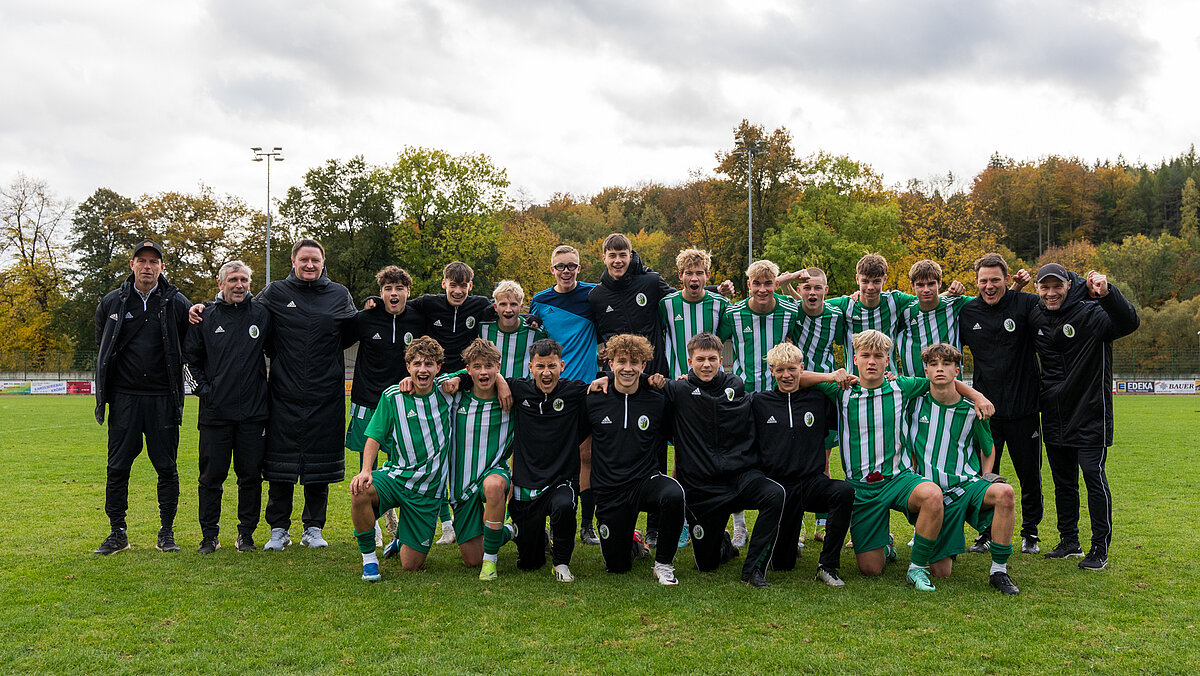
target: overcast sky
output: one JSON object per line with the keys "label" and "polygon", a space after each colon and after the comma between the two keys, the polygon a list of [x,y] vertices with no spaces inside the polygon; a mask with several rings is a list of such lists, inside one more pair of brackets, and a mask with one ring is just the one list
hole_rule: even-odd
{"label": "overcast sky", "polygon": [[79,202],[102,186],[131,197],[165,190],[194,191],[201,182],[262,207],[265,165],[252,163],[249,146],[283,146],[286,160],[271,167],[275,195],[325,159],[364,155],[370,163],[386,163],[407,145],[486,153],[536,202],[560,191],[588,195],[609,185],[685,181],[690,170],[713,171],[715,151],[732,147],[732,132],[743,117],[766,128],[787,127],[801,156],[822,149],[872,164],[890,184],[952,172],[970,179],[995,151],[1023,160],[1053,154],[1153,162],[1181,153],[1197,140],[1200,105],[1200,7],[1194,2],[975,0],[716,2],[575,1],[333,2],[226,0],[157,2],[6,0],[0,5],[0,93],[0,181],[6,184],[19,172],[47,181],[57,194]]}

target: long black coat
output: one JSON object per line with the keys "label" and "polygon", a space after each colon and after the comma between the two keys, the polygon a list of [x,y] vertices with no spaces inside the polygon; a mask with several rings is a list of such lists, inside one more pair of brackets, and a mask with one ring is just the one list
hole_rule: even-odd
{"label": "long black coat", "polygon": [[273,331],[267,353],[272,359],[269,372],[270,415],[263,475],[266,480],[308,484],[334,483],[344,480],[345,380],[344,349],[355,310],[350,293],[344,286],[330,281],[325,274],[313,282],[302,282],[292,272],[287,278],[270,283],[255,299],[270,311]]}

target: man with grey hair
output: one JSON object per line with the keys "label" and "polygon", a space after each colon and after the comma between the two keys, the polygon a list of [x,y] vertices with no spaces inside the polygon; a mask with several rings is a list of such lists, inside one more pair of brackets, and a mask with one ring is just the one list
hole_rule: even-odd
{"label": "man with grey hair", "polygon": [[254,302],[250,290],[252,270],[239,259],[224,264],[219,271],[218,284],[220,291],[215,300],[205,305],[204,322],[188,332],[184,348],[185,372],[193,393],[199,396],[199,519],[202,535],[199,553],[210,554],[220,547],[218,538],[223,484],[232,461],[238,484],[238,532],[235,546],[240,553],[255,550],[253,534],[260,516],[263,462],[268,414],[265,348],[271,332],[270,314],[264,305]]}

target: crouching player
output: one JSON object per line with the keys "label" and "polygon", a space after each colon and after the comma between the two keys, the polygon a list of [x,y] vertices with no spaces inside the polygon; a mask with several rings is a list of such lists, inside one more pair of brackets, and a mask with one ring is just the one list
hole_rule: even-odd
{"label": "crouching player", "polygon": [[[397,385],[384,391],[367,427],[361,470],[351,481],[351,516],[363,560],[362,580],[374,582],[380,579],[375,536],[376,521],[383,512],[396,508],[398,519],[396,536],[402,568],[411,571],[419,570],[426,559],[441,504],[445,497],[446,473],[450,443],[453,398],[434,388],[435,379],[444,359],[443,349],[432,337],[419,337],[408,346],[405,357],[411,381],[411,393],[402,393]],[[382,443],[390,443],[396,449],[382,469],[372,471]]]}
{"label": "crouching player", "polygon": [[[930,556],[941,529],[943,514],[942,492],[936,483],[927,480],[911,470],[902,449],[903,414],[907,403],[929,392],[928,379],[900,377],[891,382],[885,379],[893,341],[878,330],[870,329],[855,334],[852,344],[853,360],[860,380],[843,391],[837,383],[845,374],[802,373],[800,378],[802,387],[816,385],[839,406],[842,461],[847,480],[855,490],[855,500],[850,527],[859,571],[866,575],[880,575],[886,561],[896,561],[897,555],[889,528],[889,510],[899,511],[915,523],[916,534],[906,581],[920,591],[935,591],[929,577]],[[959,380],[954,387],[990,416],[992,409],[990,402]]]}
{"label": "crouching player", "polygon": [[[966,550],[962,523],[966,523],[980,533],[992,525],[990,584],[1003,594],[1018,594],[1019,590],[1007,574],[1007,562],[1012,552],[1012,537],[1015,519],[1015,501],[1013,488],[991,472],[993,461],[993,441],[987,421],[979,419],[973,407],[956,390],[954,384],[960,370],[962,352],[948,344],[942,343],[927,347],[920,353],[929,383],[929,393],[919,398],[909,409],[907,443],[917,472],[938,484],[942,491],[944,508],[943,525],[933,549],[931,569],[935,577],[948,578],[952,571],[955,556]],[[974,448],[976,444],[983,453],[983,461]]]}
{"label": "crouching player", "polygon": [[[855,494],[854,488],[846,481],[831,479],[827,474],[826,436],[837,426],[837,412],[831,401],[816,389],[800,389],[799,376],[804,370],[804,353],[792,343],[782,343],[767,351],[766,360],[776,384],[773,390],[754,394],[751,401],[760,463],[767,476],[785,487],[787,495],[777,541],[782,544],[774,549],[770,565],[773,570],[788,571],[795,567],[798,549],[790,544],[796,542],[801,529],[804,510],[828,513],[825,535],[816,573],[817,579],[830,586],[841,587],[844,583],[838,574],[842,545],[849,527]],[[843,379],[851,378],[842,369]]]}
{"label": "crouching player", "polygon": [[642,556],[646,550],[634,529],[640,510],[659,513],[659,537],[652,574],[661,585],[678,585],[673,563],[684,518],[684,491],[677,480],[660,472],[658,459],[665,454],[665,447],[671,431],[671,415],[663,393],[650,386],[642,373],[654,354],[650,342],[644,337],[622,333],[609,339],[604,347],[613,372],[606,392],[592,392],[586,397],[587,415],[592,435],[592,464],[591,485],[596,497],[596,508],[602,556],[609,573],[624,573],[630,571],[635,553]]}

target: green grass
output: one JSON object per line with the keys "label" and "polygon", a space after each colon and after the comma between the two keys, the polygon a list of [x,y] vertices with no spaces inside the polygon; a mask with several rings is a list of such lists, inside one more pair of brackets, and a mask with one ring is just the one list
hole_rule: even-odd
{"label": "green grass", "polygon": [[[578,581],[570,585],[555,584],[548,569],[528,574],[515,570],[513,549],[502,550],[497,583],[483,584],[460,563],[454,547],[434,547],[425,571],[408,575],[385,563],[382,584],[360,582],[360,560],[349,523],[347,483],[330,492],[329,549],[239,554],[231,547],[236,500],[231,477],[225,488],[223,549],[208,557],[197,555],[195,400],[188,401],[180,454],[182,493],[176,532],[184,552],[170,556],[153,550],[157,521],[153,471],[144,454],[133,467],[129,521],[133,550],[105,558],[90,554],[108,532],[103,506],[106,431],[94,422],[88,397],[0,397],[0,489],[7,515],[0,534],[0,671],[55,673],[373,672],[460,673],[485,671],[554,673],[641,672],[990,673],[1082,671],[1176,673],[1200,670],[1200,543],[1194,535],[1200,508],[1195,496],[1200,397],[1118,397],[1117,440],[1108,460],[1117,529],[1108,570],[1084,573],[1069,563],[1015,554],[1009,568],[1023,594],[1004,598],[986,584],[988,556],[962,555],[953,577],[932,594],[918,595],[903,583],[903,565],[892,565],[876,580],[855,573],[851,553],[843,554],[844,589],[830,589],[814,581],[815,553],[808,549],[795,572],[771,574],[772,588],[756,591],[739,583],[736,564],[709,575],[692,570],[690,548],[677,557],[680,587],[660,588],[651,581],[648,561],[638,561],[630,575],[605,574],[598,548],[578,546],[572,566]],[[1043,545],[1054,546],[1054,511],[1047,468]],[[892,529],[905,541],[912,530],[896,516]]]}

